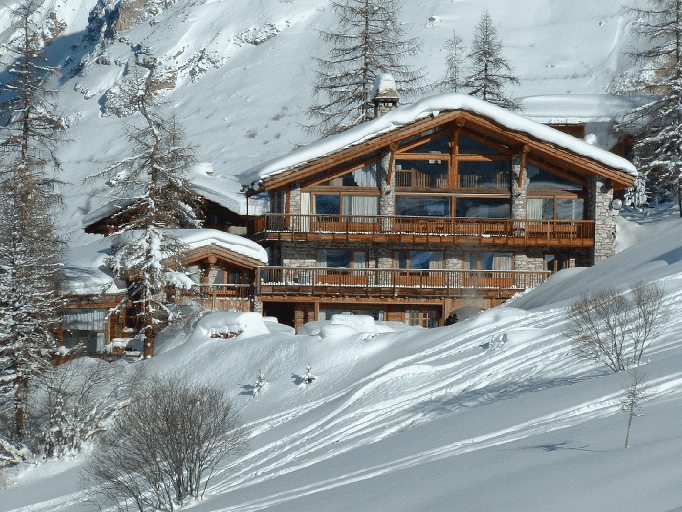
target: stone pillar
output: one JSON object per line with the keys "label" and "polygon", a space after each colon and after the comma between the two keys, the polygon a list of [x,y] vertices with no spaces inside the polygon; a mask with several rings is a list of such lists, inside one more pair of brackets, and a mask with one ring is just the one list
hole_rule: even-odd
{"label": "stone pillar", "polygon": [[287,213],[294,214],[301,214],[300,207],[300,201],[301,197],[300,182],[296,182],[295,186],[290,189],[289,204],[290,211]]}
{"label": "stone pillar", "polygon": [[521,185],[519,187],[519,176],[521,171],[522,155],[517,154],[512,155],[511,170],[511,219],[527,219],[527,190],[529,181],[527,173],[524,169]]}
{"label": "stone pillar", "polygon": [[592,253],[591,264],[593,265],[604,260],[614,254],[614,250],[616,230],[615,216],[618,212],[611,209],[610,204],[613,199],[613,189],[605,186],[606,179],[600,176],[590,176],[588,179],[588,214],[589,220],[595,220],[595,244]]}
{"label": "stone pillar", "polygon": [[380,160],[379,177],[380,181],[379,186],[380,190],[379,211],[379,215],[395,215],[395,171],[391,169],[391,181],[389,185],[387,182],[391,157],[390,153],[385,153]]}

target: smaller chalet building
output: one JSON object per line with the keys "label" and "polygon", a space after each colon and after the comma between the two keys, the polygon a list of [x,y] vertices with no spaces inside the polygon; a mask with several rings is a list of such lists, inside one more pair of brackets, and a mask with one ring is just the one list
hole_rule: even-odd
{"label": "smaller chalet building", "polygon": [[612,208],[613,197],[632,184],[637,172],[630,162],[565,133],[466,95],[452,94],[434,96],[380,115],[398,102],[391,94],[376,99],[378,118],[347,131],[316,142],[246,171],[241,177],[248,198],[264,192],[270,196],[270,212],[249,218],[249,236],[267,249],[270,265],[257,268],[256,301],[263,312],[297,328],[309,321],[327,319],[335,313],[367,314],[377,319],[430,327],[440,325],[452,310],[462,306],[492,307],[548,278],[552,272],[568,267],[593,265],[613,254],[616,209]]}
{"label": "smaller chalet building", "polygon": [[[70,347],[80,344],[86,347],[89,354],[122,354],[141,351],[141,347],[135,347],[131,340],[137,332],[135,316],[126,307],[121,313],[108,316],[110,310],[120,304],[127,292],[127,282],[117,282],[105,268],[104,259],[109,253],[111,240],[106,238],[85,246],[72,248],[68,254],[65,275],[64,291],[69,301],[58,332],[60,345]],[[213,229],[177,230],[176,234],[189,247],[183,262],[190,272],[190,277],[195,284],[190,290],[165,290],[178,305],[188,298],[209,309],[227,310],[233,308],[243,311],[253,311],[254,285],[257,267],[267,264],[267,255],[262,247],[244,237]],[[169,266],[173,259],[169,258],[166,262]]]}

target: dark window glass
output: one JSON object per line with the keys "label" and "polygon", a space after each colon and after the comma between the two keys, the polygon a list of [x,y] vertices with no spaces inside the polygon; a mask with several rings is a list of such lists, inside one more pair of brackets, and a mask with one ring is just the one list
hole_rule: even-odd
{"label": "dark window glass", "polygon": [[579,185],[568,180],[550,173],[530,164],[526,164],[525,170],[529,180],[528,189],[555,190],[582,191],[582,187]]}
{"label": "dark window glass", "polygon": [[492,148],[460,134],[458,142],[458,152],[461,154],[469,154],[492,155],[502,155],[504,154]]}
{"label": "dark window glass", "polygon": [[506,198],[456,198],[456,217],[481,218],[501,218],[503,219],[510,218],[510,200]]}
{"label": "dark window glass", "polygon": [[319,266],[334,268],[351,268],[351,251],[347,250],[323,249],[318,251],[318,262]]}
{"label": "dark window glass", "polygon": [[545,255],[545,265],[547,270],[554,272],[568,267],[568,257],[565,255]]}
{"label": "dark window glass", "polygon": [[583,220],[584,204],[584,200],[580,198],[573,199],[557,198],[556,203],[556,220]]}
{"label": "dark window glass", "polygon": [[379,162],[375,162],[350,172],[339,177],[333,178],[331,180],[321,183],[322,186],[364,187],[378,187],[378,176]]}
{"label": "dark window glass", "polygon": [[449,198],[443,197],[406,196],[405,196],[396,196],[396,215],[401,216],[450,216],[450,202]]}
{"label": "dark window glass", "polygon": [[315,195],[315,213],[319,215],[336,215],[340,214],[340,199],[339,195],[328,195]]}
{"label": "dark window glass", "polygon": [[447,135],[445,136],[439,137],[407,151],[407,153],[436,153],[449,154],[449,139]]}
{"label": "dark window glass", "polygon": [[509,189],[510,161],[490,161],[486,162],[478,161],[461,161],[458,163],[459,175],[459,188],[480,188]]}

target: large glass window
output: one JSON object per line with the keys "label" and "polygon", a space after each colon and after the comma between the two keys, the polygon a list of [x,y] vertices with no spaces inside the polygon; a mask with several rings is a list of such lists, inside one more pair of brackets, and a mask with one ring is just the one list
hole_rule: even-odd
{"label": "large glass window", "polygon": [[338,177],[333,178],[320,184],[322,186],[357,187],[378,187],[378,176],[379,162],[375,162]]}
{"label": "large glass window", "polygon": [[513,270],[513,253],[476,252],[474,253],[465,253],[464,258],[464,270],[486,270],[490,271],[494,270],[505,271],[509,271]]}
{"label": "large glass window", "polygon": [[529,198],[527,201],[527,218],[537,220],[583,220],[584,216],[584,200],[581,198],[558,198],[551,197],[547,198]]}
{"label": "large glass window", "polygon": [[443,269],[443,252],[439,251],[397,251],[394,256],[394,263],[396,268],[405,269],[425,270],[432,269]]}
{"label": "large glass window", "polygon": [[338,215],[342,213],[345,215],[370,216],[376,216],[378,213],[379,198],[377,196],[357,195],[343,194],[345,195],[329,194],[314,194],[315,215]]}
{"label": "large glass window", "polygon": [[448,170],[449,164],[448,160],[442,160],[434,159],[432,160],[401,160],[397,161],[395,170],[396,178],[396,186],[406,188],[448,188]]}
{"label": "large glass window", "polygon": [[507,198],[456,198],[456,216],[470,218],[510,218],[510,200]]}
{"label": "large glass window", "polygon": [[315,214],[320,215],[336,215],[340,214],[340,195],[322,194],[316,194],[314,197]]}
{"label": "large glass window", "polygon": [[434,153],[449,154],[449,139],[447,135],[445,135],[431,140],[421,145],[411,149],[406,152],[408,153]]}
{"label": "large glass window", "polygon": [[556,198],[556,220],[583,220],[584,216],[584,200],[581,198],[570,199],[564,198]]}
{"label": "large glass window", "polygon": [[528,187],[529,190],[555,190],[578,191],[582,191],[582,187],[579,185],[573,182],[550,173],[530,164],[526,164],[525,170],[529,180]]}
{"label": "large glass window", "polygon": [[493,148],[462,135],[460,135],[458,141],[458,152],[461,154],[498,155],[499,156],[504,154]]}
{"label": "large glass window", "polygon": [[450,199],[446,197],[410,196],[396,196],[396,215],[401,216],[450,216]]}
{"label": "large glass window", "polygon": [[459,185],[460,188],[464,188],[509,189],[510,161],[458,161]]}
{"label": "large glass window", "polygon": [[367,251],[355,251],[340,249],[319,249],[317,252],[317,267],[340,268],[367,268]]}

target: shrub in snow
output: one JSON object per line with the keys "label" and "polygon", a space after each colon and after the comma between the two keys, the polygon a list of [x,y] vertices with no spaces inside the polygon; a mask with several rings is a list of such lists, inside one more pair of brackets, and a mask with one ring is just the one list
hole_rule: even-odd
{"label": "shrub in snow", "polygon": [[629,413],[628,423],[625,441],[625,448],[628,448],[629,435],[633,416],[641,416],[641,414],[637,414],[641,404],[641,402],[653,396],[656,391],[650,388],[647,383],[645,374],[637,368],[628,371],[631,377],[630,385],[624,388],[624,395],[620,401],[622,410]]}
{"label": "shrub in snow", "polygon": [[85,470],[84,483],[94,489],[93,501],[101,508],[111,507],[118,510],[173,510],[191,498],[201,499],[211,477],[219,465],[228,458],[243,452],[247,445],[249,434],[231,403],[220,390],[214,387],[188,383],[175,376],[153,379],[143,388],[132,403],[118,414],[111,429],[101,437]]}
{"label": "shrub in snow", "polygon": [[633,288],[630,297],[611,288],[598,290],[584,295],[569,308],[568,315],[569,325],[565,333],[573,341],[573,350],[578,356],[602,363],[615,372],[638,366],[645,349],[649,346],[651,337],[658,331],[663,313],[663,289],[655,283],[645,285],[639,281]]}
{"label": "shrub in snow", "polygon": [[256,383],[254,387],[254,394],[255,394],[259,393],[266,383],[265,378],[261,371],[259,369],[259,372]]}
{"label": "shrub in snow", "polygon": [[303,381],[306,385],[309,385],[317,378],[311,374],[311,366],[308,362],[308,364],[306,368],[306,372],[302,379]]}

